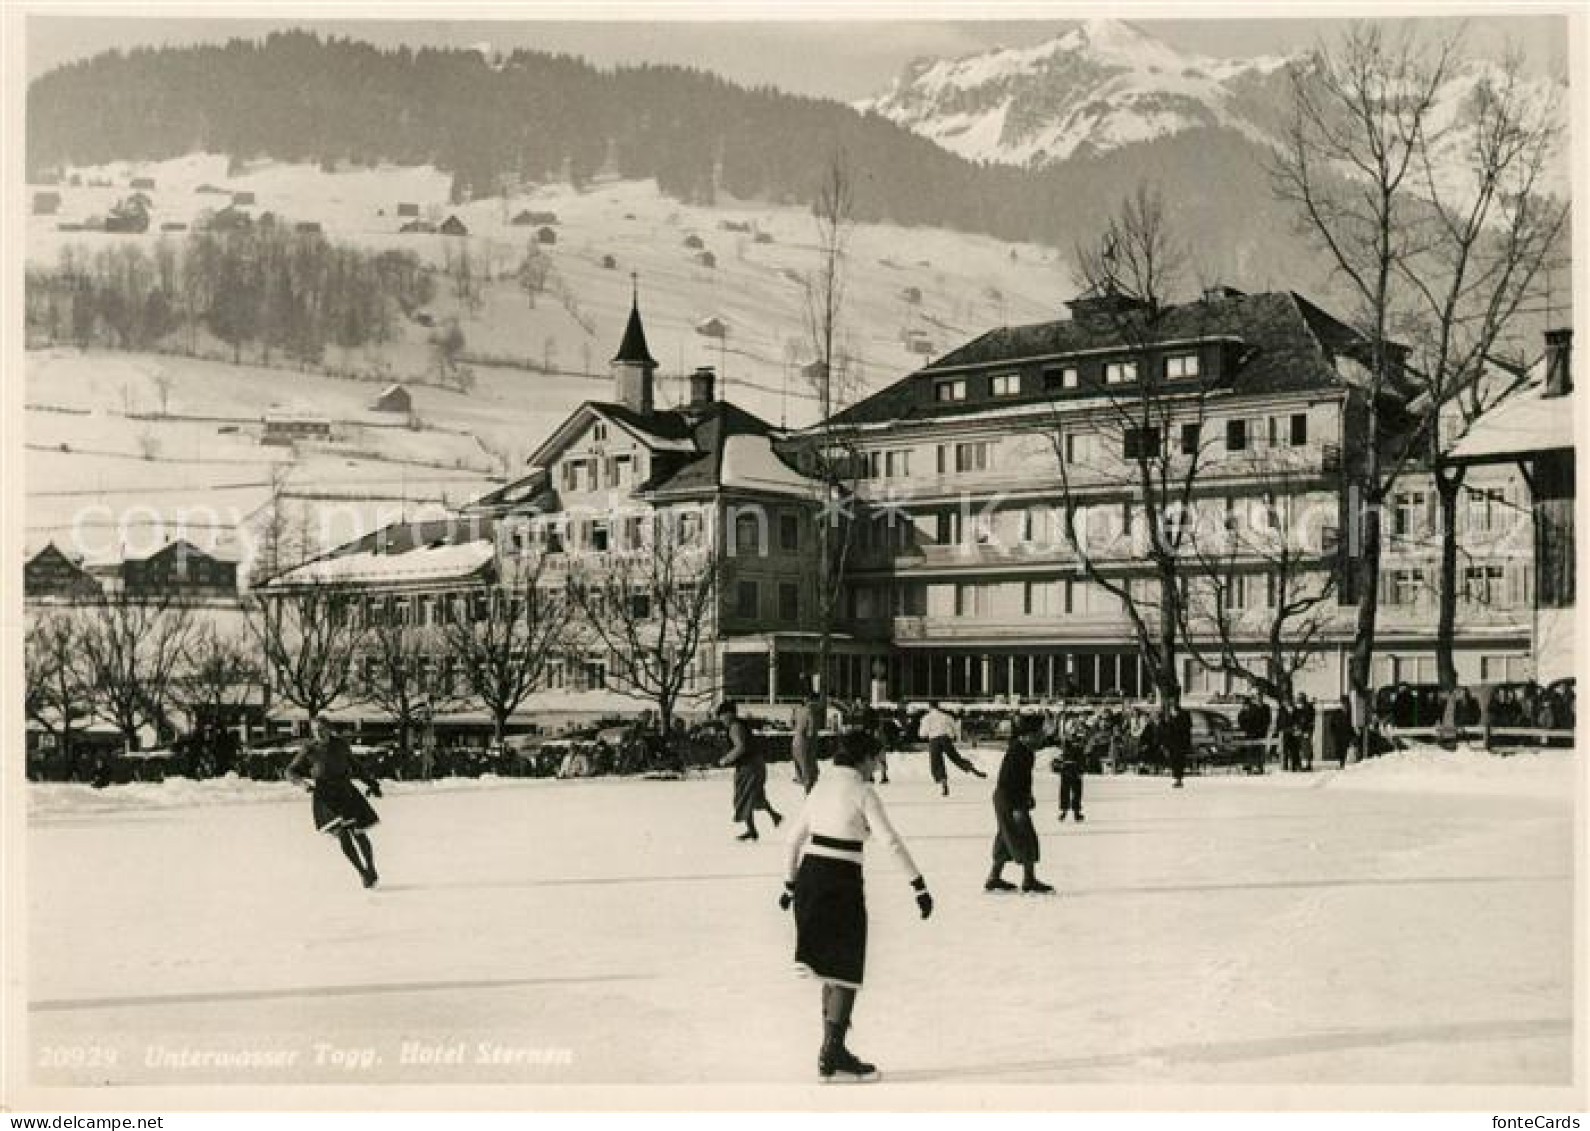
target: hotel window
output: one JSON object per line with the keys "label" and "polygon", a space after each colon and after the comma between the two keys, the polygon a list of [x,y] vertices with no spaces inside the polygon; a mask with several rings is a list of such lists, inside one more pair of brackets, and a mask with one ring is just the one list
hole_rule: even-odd
{"label": "hotel window", "polygon": [[1125,430],[1123,454],[1125,459],[1147,459],[1157,455],[1161,452],[1160,431],[1157,427],[1135,427]]}
{"label": "hotel window", "polygon": [[935,542],[939,545],[958,545],[961,540],[961,514],[957,511],[941,511],[936,516]]}
{"label": "hotel window", "polygon": [[754,618],[758,615],[759,599],[759,589],[756,581],[739,581],[736,587],[735,613],[738,617],[746,619]]}
{"label": "hotel window", "polygon": [[630,619],[634,621],[643,621],[649,619],[651,615],[651,601],[649,593],[639,592],[629,594],[628,602]]}
{"label": "hotel window", "polygon": [[984,587],[976,584],[959,583],[955,584],[955,616],[960,617],[975,617],[983,615],[985,610]]}
{"label": "hotel window", "polygon": [[678,533],[680,544],[689,546],[696,543],[700,538],[702,531],[702,522],[699,514],[692,511],[685,511],[678,514]]}
{"label": "hotel window", "polygon": [[588,529],[588,545],[591,550],[598,553],[606,553],[610,547],[610,536],[609,525],[606,520],[593,520]]}
{"label": "hotel window", "polygon": [[1505,576],[1503,567],[1496,565],[1468,567],[1465,571],[1463,597],[1466,603],[1487,606],[1499,606],[1503,603],[1504,589],[1503,585]]}
{"label": "hotel window", "polygon": [[1467,527],[1469,532],[1478,534],[1491,533],[1500,522],[1506,506],[1505,490],[1501,488],[1485,488],[1483,489],[1470,489],[1467,498]]}
{"label": "hotel window", "polygon": [[1422,575],[1418,569],[1399,569],[1391,571],[1389,581],[1388,604],[1398,606],[1408,606],[1416,603],[1422,588]]}
{"label": "hotel window", "polygon": [[633,480],[633,457],[628,455],[610,457],[608,473],[610,485],[617,487],[628,486]]}
{"label": "hotel window", "polygon": [[1248,444],[1248,436],[1247,421],[1243,419],[1231,419],[1226,422],[1226,451],[1232,452],[1247,450]]}
{"label": "hotel window", "polygon": [[586,690],[600,690],[605,689],[607,681],[607,667],[605,661],[599,660],[587,660],[583,666],[583,670]]}
{"label": "hotel window", "polygon": [[608,437],[608,431],[606,423],[597,423],[593,426],[592,435],[594,442],[605,442]]}
{"label": "hotel window", "polygon": [[936,401],[942,403],[963,402],[966,398],[966,383],[963,379],[936,383],[934,392]]}
{"label": "hotel window", "polygon": [[781,582],[778,589],[778,603],[779,619],[788,622],[799,620],[799,592],[797,583]]}
{"label": "hotel window", "polygon": [[1044,370],[1044,384],[1046,391],[1067,390],[1073,390],[1079,387],[1079,370],[1073,366],[1064,366]]}
{"label": "hotel window", "polygon": [[1193,455],[1198,452],[1201,436],[1201,425],[1196,423],[1181,425],[1181,452],[1185,455]]}
{"label": "hotel window", "polygon": [[1422,533],[1422,517],[1427,507],[1427,498],[1424,492],[1402,492],[1394,496],[1393,525],[1393,536],[1401,538],[1410,538]]}
{"label": "hotel window", "polygon": [[798,552],[800,547],[799,515],[792,512],[782,512],[779,517],[779,538],[781,551],[789,553]]}
{"label": "hotel window", "polygon": [[996,397],[1009,397],[1019,395],[1020,391],[1020,375],[1016,373],[1005,373],[992,376],[991,385],[992,395]]}
{"label": "hotel window", "polygon": [[936,450],[936,466],[937,474],[942,475],[946,474],[948,469],[948,445],[937,445]]}
{"label": "hotel window", "polygon": [[1137,364],[1134,360],[1123,362],[1108,362],[1105,367],[1105,384],[1110,385],[1129,383],[1137,380]]}
{"label": "hotel window", "polygon": [[887,453],[885,463],[886,476],[891,479],[900,478],[908,478],[910,474],[910,450],[895,450]]}
{"label": "hotel window", "polygon": [[1030,544],[1038,540],[1040,533],[1040,528],[1042,508],[1036,507],[1029,507],[1021,512],[1019,519],[1020,541],[1026,544]]}
{"label": "hotel window", "polygon": [[860,467],[859,478],[877,479],[882,477],[883,460],[881,452],[874,451],[859,454]]}
{"label": "hotel window", "polygon": [[987,471],[989,462],[989,445],[986,441],[985,442],[959,443],[955,445],[955,469],[957,473]]}
{"label": "hotel window", "polygon": [[761,534],[761,525],[758,514],[741,512],[736,515],[735,524],[735,555],[753,555],[760,554],[762,549]]}
{"label": "hotel window", "polygon": [[1308,442],[1308,417],[1306,413],[1293,413],[1290,418],[1290,442],[1292,447],[1299,447],[1306,446]]}
{"label": "hotel window", "polygon": [[1196,378],[1199,374],[1199,358],[1197,354],[1186,354],[1167,357],[1165,363],[1165,374],[1167,379]]}
{"label": "hotel window", "polygon": [[1230,610],[1240,612],[1248,607],[1248,576],[1239,574],[1226,578],[1224,587],[1225,607]]}

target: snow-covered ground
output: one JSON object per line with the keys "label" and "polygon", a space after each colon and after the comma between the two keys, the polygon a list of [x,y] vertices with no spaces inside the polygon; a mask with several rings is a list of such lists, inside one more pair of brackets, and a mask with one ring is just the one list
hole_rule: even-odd
{"label": "snow-covered ground", "polygon": [[[328,840],[313,833],[304,797],[281,784],[183,782],[100,791],[70,786],[31,787],[28,850],[30,1036],[37,1083],[809,1083],[819,1037],[817,987],[791,972],[792,924],[777,908],[782,840],[734,842],[726,777],[682,782],[492,780],[392,787],[374,837],[385,884],[368,895]],[[958,776],[945,800],[926,781],[921,755],[899,757],[883,796],[936,893],[938,912],[924,924],[885,852],[869,860],[872,948],[852,1046],[883,1065],[887,1081],[934,1084],[1385,1084],[1566,1085],[1572,1080],[1573,804],[1579,768],[1570,754],[1435,763],[1422,753],[1308,775],[1194,778],[1178,792],[1163,777],[1089,777],[1086,825],[1056,824],[1054,776],[1039,777],[1042,873],[1060,888],[1057,897],[988,896],[981,891],[991,827],[987,783]],[[771,795],[787,811],[800,801],[786,764],[773,766]],[[253,1066],[204,1064],[222,1053],[256,1057]]]}

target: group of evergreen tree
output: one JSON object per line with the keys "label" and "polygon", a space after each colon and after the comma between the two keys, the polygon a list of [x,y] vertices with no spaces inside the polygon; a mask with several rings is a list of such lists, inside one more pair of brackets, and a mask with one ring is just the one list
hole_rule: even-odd
{"label": "group of evergreen tree", "polygon": [[87,251],[72,245],[64,246],[54,267],[29,268],[26,281],[26,319],[30,339],[129,349],[172,348],[199,353],[201,332],[230,347],[235,362],[249,349],[268,365],[277,353],[305,365],[320,362],[328,345],[356,348],[390,339],[397,315],[411,313],[431,299],[435,281],[413,252],[393,250],[374,252],[333,244],[320,234],[266,222],[238,228],[197,230],[180,242],[161,238],[150,248],[132,242]]}
{"label": "group of evergreen tree", "polygon": [[27,163],[34,176],[66,165],[166,159],[197,150],[319,164],[433,164],[452,173],[454,198],[493,196],[526,184],[566,180],[580,188],[603,169],[628,179],[654,179],[663,192],[687,203],[711,204],[718,193],[775,203],[809,203],[814,197],[820,167],[837,146],[859,160],[853,206],[856,220],[945,227],[1067,247],[1107,219],[1122,187],[1151,174],[1178,212],[1177,223],[1251,252],[1256,231],[1284,241],[1287,224],[1270,199],[1255,144],[1232,131],[1204,130],[1151,159],[1130,148],[1037,170],[972,163],[882,118],[831,100],[795,96],[770,88],[747,89],[699,70],[648,65],[601,70],[579,59],[521,49],[495,63],[473,50],[398,47],[387,51],[362,42],[294,31],[223,44],[114,51],[56,69],[32,81],[27,102]]}

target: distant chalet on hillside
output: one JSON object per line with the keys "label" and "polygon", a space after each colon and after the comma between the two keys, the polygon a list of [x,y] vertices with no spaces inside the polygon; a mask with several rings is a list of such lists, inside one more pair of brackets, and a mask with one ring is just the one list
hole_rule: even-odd
{"label": "distant chalet on hillside", "polygon": [[372,411],[407,414],[412,411],[412,398],[408,390],[400,384],[393,384],[381,393],[369,406]]}
{"label": "distant chalet on hillside", "polygon": [[698,334],[709,338],[722,339],[728,337],[729,327],[727,323],[716,315],[697,324],[695,329]]}
{"label": "distant chalet on hillside", "polygon": [[406,202],[401,202],[397,205],[396,214],[399,218],[408,217],[418,217],[420,213],[420,209],[418,203]]}
{"label": "distant chalet on hillside", "polygon": [[442,223],[438,229],[441,234],[456,236],[467,236],[469,232],[465,224],[455,215],[450,215]]}
{"label": "distant chalet on hillside", "polygon": [[68,555],[52,542],[45,546],[24,564],[24,596],[28,600],[40,599],[70,601],[91,600],[102,596],[102,589],[98,581],[84,569],[80,561]]}
{"label": "distant chalet on hillside", "polygon": [[436,232],[436,226],[424,220],[414,219],[404,224],[399,228],[399,232],[405,234],[431,234]]}
{"label": "distant chalet on hillside", "polygon": [[327,417],[302,408],[281,407],[268,410],[263,419],[264,429],[260,443],[271,445],[290,445],[300,440],[330,440],[332,436],[331,422]]}
{"label": "distant chalet on hillside", "polygon": [[120,565],[121,585],[124,595],[133,599],[187,598],[237,598],[237,564],[217,557],[179,538],[147,556],[125,558]]}
{"label": "distant chalet on hillside", "polygon": [[53,215],[57,213],[62,201],[61,193],[52,191],[35,192],[33,197],[32,212],[36,215]]}
{"label": "distant chalet on hillside", "polygon": [[523,210],[512,218],[511,225],[519,226],[555,225],[559,222],[556,212],[528,210]]}
{"label": "distant chalet on hillside", "polygon": [[129,183],[129,187],[135,190],[152,191],[156,190],[156,183],[154,179],[149,177],[133,177]]}
{"label": "distant chalet on hillside", "polygon": [[554,245],[557,241],[557,234],[555,230],[550,227],[543,227],[538,229],[535,236],[537,243],[544,245]]}

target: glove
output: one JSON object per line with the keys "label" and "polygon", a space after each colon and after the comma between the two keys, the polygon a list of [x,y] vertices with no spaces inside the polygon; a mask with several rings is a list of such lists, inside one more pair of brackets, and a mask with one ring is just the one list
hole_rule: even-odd
{"label": "glove", "polygon": [[373,797],[379,798],[383,797],[381,788],[378,782],[372,779],[366,783],[366,795]]}
{"label": "glove", "polygon": [[793,883],[785,882],[783,891],[780,895],[778,901],[780,909],[784,911],[788,911],[792,908],[793,902],[794,887]]}
{"label": "glove", "polygon": [[912,881],[912,886],[916,893],[915,897],[921,918],[925,920],[931,916],[934,905],[932,897],[928,891],[923,877],[919,876]]}

